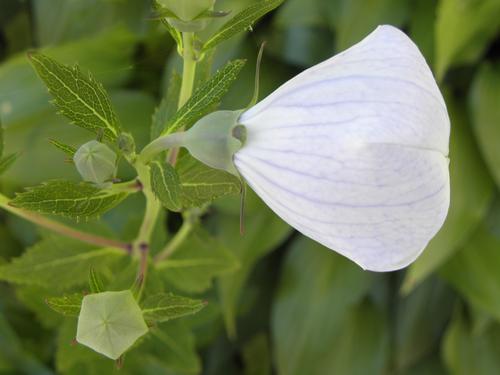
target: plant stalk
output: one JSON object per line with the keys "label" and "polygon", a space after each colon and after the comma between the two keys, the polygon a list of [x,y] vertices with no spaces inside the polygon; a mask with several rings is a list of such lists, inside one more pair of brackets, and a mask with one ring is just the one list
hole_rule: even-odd
{"label": "plant stalk", "polygon": [[146,200],[146,207],[142,222],[137,236],[133,243],[133,247],[132,251],[135,256],[139,256],[139,265],[136,279],[139,284],[139,299],[142,294],[147,274],[150,245],[150,240],[160,212],[161,207],[152,190],[150,180],[150,168],[139,160],[135,165],[136,170],[138,174],[138,178],[142,185],[142,190]]}
{"label": "plant stalk", "polygon": [[[187,101],[191,97],[194,86],[195,75],[196,73],[197,59],[193,44],[194,44],[194,33],[190,32],[185,32],[182,34],[183,42],[183,71],[182,80],[178,103],[178,108],[181,108]],[[180,148],[176,147],[171,149],[168,155],[168,161],[171,165],[175,166],[178,157],[179,149]]]}

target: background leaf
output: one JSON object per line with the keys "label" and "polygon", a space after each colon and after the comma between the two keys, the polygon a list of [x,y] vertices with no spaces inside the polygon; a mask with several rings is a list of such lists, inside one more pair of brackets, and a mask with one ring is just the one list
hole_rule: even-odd
{"label": "background leaf", "polygon": [[500,147],[498,147],[498,139],[500,139],[500,109],[498,105],[498,100],[500,93],[500,65],[483,64],[480,68],[475,77],[469,97],[472,117],[473,128],[486,163],[499,188],[500,186]]}
{"label": "background leaf", "polygon": [[[368,272],[364,272],[347,260],[325,248],[305,238],[301,237],[295,242],[284,263],[280,281],[272,311],[272,331],[275,348],[275,359],[279,374],[321,374],[325,368],[340,368],[363,361],[358,355],[356,361],[350,362],[343,358],[349,357],[351,349],[347,336],[343,341],[343,328],[348,327],[344,332],[348,332],[349,328],[356,329],[356,324],[369,324],[367,319],[364,323],[359,314],[374,320],[370,325],[375,328],[375,335],[382,335],[377,315],[354,310],[356,305],[368,291],[371,278]],[[360,337],[362,331],[350,337],[358,337],[358,345],[372,345],[367,336]],[[359,348],[362,359],[364,351]],[[373,373],[377,371],[367,371]]]}
{"label": "background leaf", "polygon": [[469,325],[461,313],[457,312],[446,333],[444,341],[444,358],[450,374],[457,375],[463,375],[472,373],[480,375],[494,374],[500,367],[499,345],[500,341],[500,327],[497,323],[482,335],[474,335],[471,331]]}
{"label": "background leaf", "polygon": [[443,267],[442,272],[446,279],[473,305],[488,312],[500,321],[500,301],[498,298],[500,291],[500,275],[498,272],[500,265],[500,254],[498,250],[500,246],[500,235],[498,222],[494,222],[499,218],[493,217],[493,224],[488,225],[484,222],[478,227],[470,241]]}
{"label": "background leaf", "polygon": [[443,78],[446,71],[451,65],[472,62],[478,58],[495,35],[499,28],[496,16],[500,11],[500,3],[496,0],[483,0],[479,1],[467,0],[441,0],[437,9],[436,32],[436,73],[438,78]]}
{"label": "background leaf", "polygon": [[0,280],[27,285],[38,285],[50,287],[56,290],[86,283],[90,266],[94,267],[99,270],[105,270],[112,264],[118,261],[125,255],[123,251],[111,248],[96,248],[74,240],[51,235],[30,248],[20,257],[14,259],[9,263],[0,266]]}
{"label": "background leaf", "polygon": [[173,255],[156,265],[156,269],[158,270],[161,277],[176,288],[189,293],[197,292],[201,292],[207,289],[211,286],[212,279],[216,276],[237,270],[239,265],[237,260],[234,255],[219,242],[202,229],[195,229],[188,238]]}

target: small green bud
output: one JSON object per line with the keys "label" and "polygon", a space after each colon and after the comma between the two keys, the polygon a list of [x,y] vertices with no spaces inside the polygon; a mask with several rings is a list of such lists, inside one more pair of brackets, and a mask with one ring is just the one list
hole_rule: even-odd
{"label": "small green bud", "polygon": [[243,145],[246,138],[246,128],[237,122],[242,111],[216,111],[202,118],[191,128],[184,134],[183,146],[187,148],[193,157],[213,168],[224,170],[236,176],[240,176],[233,163],[233,156]]}
{"label": "small green bud", "polygon": [[112,180],[115,174],[117,158],[116,154],[106,145],[97,141],[93,140],[81,146],[76,152],[73,158],[73,160],[77,169],[84,181],[92,182],[98,185],[102,185],[106,182]]}

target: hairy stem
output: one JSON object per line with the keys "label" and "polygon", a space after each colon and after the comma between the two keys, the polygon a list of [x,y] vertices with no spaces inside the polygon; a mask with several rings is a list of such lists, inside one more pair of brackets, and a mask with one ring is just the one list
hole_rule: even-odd
{"label": "hairy stem", "polygon": [[168,149],[182,146],[184,138],[184,132],[180,132],[163,136],[156,139],[149,143],[140,153],[139,158],[142,163],[147,163],[157,154]]}
{"label": "hairy stem", "polygon": [[132,248],[132,244],[92,234],[75,229],[57,221],[50,219],[39,214],[14,207],[8,204],[9,199],[0,193],[0,207],[11,213],[16,215],[37,225],[43,227],[61,235],[79,240],[79,241],[102,247],[111,247],[121,249],[125,251],[130,252]]}
{"label": "hairy stem", "polygon": [[190,97],[193,89],[197,63],[195,53],[193,46],[194,40],[194,33],[184,32],[183,35],[183,66],[182,85],[180,91],[178,103],[178,108],[185,104]]}
{"label": "hairy stem", "polygon": [[137,236],[133,244],[133,254],[140,257],[139,266],[137,273],[137,280],[140,284],[139,291],[139,296],[141,295],[143,290],[147,273],[150,245],[150,241],[161,207],[159,202],[156,198],[151,188],[150,179],[150,170],[148,166],[139,161],[135,164],[139,179],[142,185],[142,190],[146,200],[146,207],[142,222]]}
{"label": "hairy stem", "polygon": [[[183,70],[182,81],[178,103],[178,108],[183,106],[191,96],[193,90],[196,71],[197,61],[193,45],[194,41],[194,33],[184,32],[183,35]],[[176,147],[171,149],[168,155],[168,160],[171,165],[175,165],[178,157],[179,149],[180,148]]]}

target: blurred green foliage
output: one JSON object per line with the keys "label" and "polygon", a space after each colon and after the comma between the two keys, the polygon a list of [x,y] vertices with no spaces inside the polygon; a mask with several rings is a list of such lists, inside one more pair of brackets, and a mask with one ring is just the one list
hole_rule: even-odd
{"label": "blurred green foliage", "polygon": [[[248,58],[248,63],[222,104],[227,109],[243,108],[252,96],[255,58],[260,41],[268,40],[261,75],[262,97],[298,72],[354,44],[379,24],[388,23],[403,28],[417,44],[432,67],[446,97],[452,124],[450,152],[452,197],[447,223],[418,260],[406,270],[387,274],[366,273],[349,261],[293,232],[253,195],[248,196],[246,236],[238,234],[238,198],[218,199],[203,219],[205,229],[193,233],[174,256],[148,275],[151,291],[166,289],[210,302],[200,314],[159,325],[125,357],[125,367],[118,371],[113,363],[81,345],[73,345],[76,321],[58,316],[43,303],[45,298],[85,289],[88,262],[78,263],[70,260],[87,248],[48,234],[4,212],[0,212],[0,266],[23,253],[26,246],[37,250],[17,261],[20,269],[9,278],[14,284],[0,283],[0,374],[204,374],[208,375],[377,374],[500,374],[500,144],[500,0],[288,0],[249,32],[221,44],[213,58],[217,68],[232,58]],[[15,165],[0,179],[2,191],[8,193],[50,178],[76,178],[75,169],[64,162],[64,155],[48,143],[51,137],[74,146],[89,140],[90,136],[58,116],[48,102],[49,96],[29,65],[24,51],[36,48],[67,64],[77,63],[105,85],[124,128],[134,134],[140,148],[150,139],[149,121],[167,86],[172,69],[180,71],[180,59],[168,32],[154,19],[148,0],[2,0],[0,4],[0,115],[5,131],[5,153],[21,153]],[[132,198],[97,222],[81,223],[81,227],[117,238],[133,238],[141,218],[143,200]],[[97,267],[113,291],[128,286],[136,271],[118,255],[103,253]],[[155,232],[154,252],[170,237],[178,219],[170,214]],[[58,247],[68,247],[66,266],[45,264],[42,260]],[[254,0],[218,0],[214,9],[238,12]],[[31,262],[40,265],[32,283],[22,282]],[[217,19],[205,32],[208,38],[224,21]],[[69,278],[71,290],[60,290],[61,278]]]}

